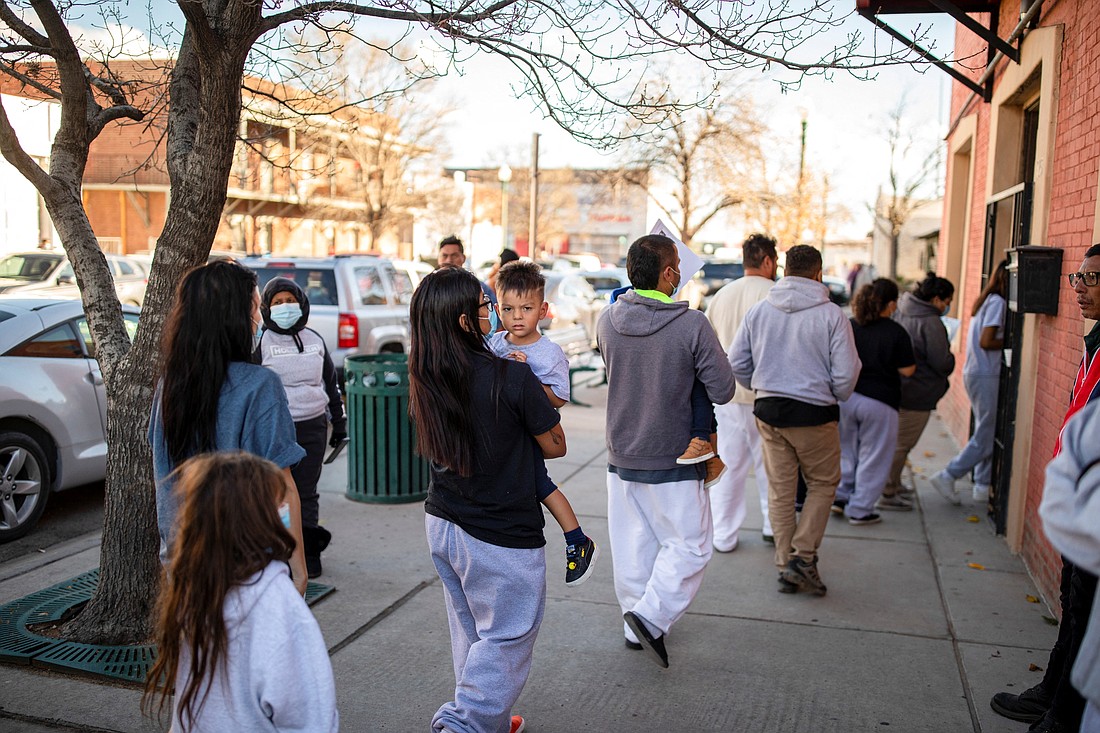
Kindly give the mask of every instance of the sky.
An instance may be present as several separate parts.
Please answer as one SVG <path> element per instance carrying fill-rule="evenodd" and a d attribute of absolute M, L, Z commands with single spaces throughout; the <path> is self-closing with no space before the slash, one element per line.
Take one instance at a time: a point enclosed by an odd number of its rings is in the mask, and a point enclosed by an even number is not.
<path fill-rule="evenodd" d="M 950 77 L 936 68 L 924 67 L 923 73 L 910 66 L 882 68 L 874 81 L 857 80 L 845 74 L 836 74 L 834 79 L 806 78 L 798 91 L 782 93 L 779 84 L 761 73 L 754 74 L 748 87 L 774 136 L 790 142 L 775 154 L 796 157 L 801 118 L 806 117 L 806 163 L 810 169 L 829 175 L 831 203 L 843 205 L 851 214 L 850 222 L 832 225 L 830 238 L 860 238 L 872 228 L 868 208 L 887 179 L 890 151 L 885 139 L 886 114 L 904 97 L 906 123 L 920 132 L 925 144 L 934 146 L 945 134 Z M 450 167 L 496 167 L 504 163 L 516 168 L 529 166 L 532 133 L 540 133 L 540 167 L 596 168 L 614 165 L 616 152 L 604 153 L 579 143 L 536 109 L 530 99 L 518 98 L 513 88 L 520 78 L 506 61 L 483 53 L 462 63 L 461 74 L 453 72 L 437 84 L 437 90 L 451 100 L 457 110 L 446 118 L 450 154 L 444 164 Z M 893 16 L 887 21 L 905 32 L 919 24 L 930 28 L 938 53 L 949 54 L 953 44 L 954 24 L 945 16 Z M 151 0 L 154 17 L 182 25 L 182 15 L 172 0 Z M 144 2 L 126 4 L 132 37 L 148 26 Z M 869 35 L 875 32 L 870 22 L 854 17 L 847 26 Z M 368 36 L 393 31 L 390 24 L 368 27 Z M 711 240 L 734 234 L 716 230 L 710 233 Z M 848 0 L 837 0 L 837 9 L 848 10 Z"/>

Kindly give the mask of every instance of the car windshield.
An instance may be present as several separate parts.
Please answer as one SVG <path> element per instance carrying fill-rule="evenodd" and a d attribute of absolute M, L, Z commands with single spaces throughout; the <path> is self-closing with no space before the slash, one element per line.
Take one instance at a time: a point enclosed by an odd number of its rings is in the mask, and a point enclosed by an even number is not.
<path fill-rule="evenodd" d="M 702 268 L 704 277 L 710 278 L 727 279 L 736 279 L 742 277 L 744 273 L 743 263 L 705 263 Z"/>
<path fill-rule="evenodd" d="M 11 255 L 0 259 L 0 278 L 17 279 L 31 281 L 44 281 L 52 268 L 62 259 L 58 256 L 30 254 L 28 255 Z"/>

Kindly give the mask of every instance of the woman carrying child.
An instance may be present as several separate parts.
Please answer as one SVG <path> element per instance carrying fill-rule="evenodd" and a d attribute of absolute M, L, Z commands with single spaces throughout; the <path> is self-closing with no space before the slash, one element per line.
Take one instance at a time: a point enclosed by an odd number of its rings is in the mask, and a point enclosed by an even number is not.
<path fill-rule="evenodd" d="M 210 453 L 186 461 L 176 473 L 175 491 L 180 501 L 177 536 L 187 552 L 174 552 L 160 597 L 156 634 L 157 660 L 148 677 L 142 705 L 148 710 L 159 693 L 158 712 L 162 712 L 174 689 L 171 730 L 181 733 L 192 731 L 337 731 L 339 724 L 331 664 L 319 626 L 289 577 L 288 564 L 296 543 L 279 516 L 279 505 L 291 487 L 279 467 L 252 454 L 239 453 Z"/>
<path fill-rule="evenodd" d="M 458 268 L 442 268 L 426 276 L 414 293 L 410 307 L 411 337 L 409 364 L 411 417 L 416 427 L 418 451 L 432 463 L 425 522 L 428 545 L 446 595 L 456 686 L 454 700 L 443 704 L 433 717 L 432 730 L 456 733 L 516 733 L 524 728 L 523 719 L 510 713 L 530 673 L 531 656 L 545 606 L 544 520 L 537 493 L 545 469 L 543 459 L 563 456 L 567 448 L 559 417 L 531 369 L 520 362 L 495 358 L 486 346 L 492 304 L 472 273 Z"/>

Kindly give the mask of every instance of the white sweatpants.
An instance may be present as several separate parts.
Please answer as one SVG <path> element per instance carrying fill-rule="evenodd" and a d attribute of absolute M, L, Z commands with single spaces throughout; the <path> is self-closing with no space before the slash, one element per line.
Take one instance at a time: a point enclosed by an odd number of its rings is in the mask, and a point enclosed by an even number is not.
<path fill-rule="evenodd" d="M 737 547 L 739 530 L 746 516 L 745 490 L 750 464 L 753 468 L 763 519 L 762 534 L 772 535 L 768 509 L 768 481 L 764 465 L 761 440 L 753 412 L 753 404 L 729 403 L 716 406 L 718 453 L 727 466 L 727 471 L 710 489 L 710 501 L 714 527 L 714 548 L 727 553 Z"/>
<path fill-rule="evenodd" d="M 633 611 L 644 619 L 657 635 L 665 634 L 685 612 L 701 586 L 705 568 L 711 556 L 713 532 L 707 493 L 699 480 L 652 484 L 623 481 L 617 474 L 609 472 L 607 476 L 608 494 L 608 520 L 616 593 L 622 612 Z M 624 634 L 629 641 L 638 642 L 634 634 L 624 625 Z"/>

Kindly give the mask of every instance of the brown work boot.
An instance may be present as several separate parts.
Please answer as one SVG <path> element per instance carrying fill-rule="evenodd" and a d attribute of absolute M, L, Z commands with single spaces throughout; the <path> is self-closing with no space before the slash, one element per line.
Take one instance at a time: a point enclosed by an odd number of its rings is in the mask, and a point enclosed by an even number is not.
<path fill-rule="evenodd" d="M 706 461 L 715 457 L 715 453 L 710 443 L 704 439 L 698 438 L 692 438 L 686 451 L 677 459 L 676 463 L 683 465 L 691 465 Z"/>
<path fill-rule="evenodd" d="M 709 488 L 720 479 L 727 469 L 726 465 L 721 458 L 716 455 L 706 461 L 705 467 L 706 469 L 706 474 L 703 485 L 704 489 Z"/>

